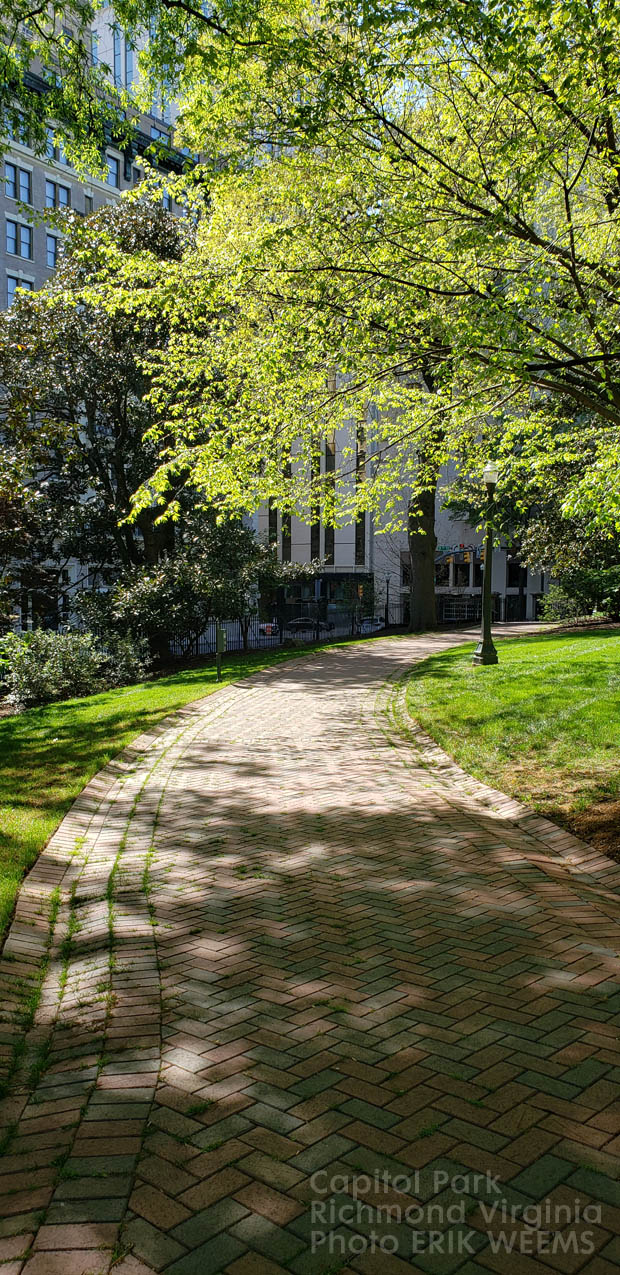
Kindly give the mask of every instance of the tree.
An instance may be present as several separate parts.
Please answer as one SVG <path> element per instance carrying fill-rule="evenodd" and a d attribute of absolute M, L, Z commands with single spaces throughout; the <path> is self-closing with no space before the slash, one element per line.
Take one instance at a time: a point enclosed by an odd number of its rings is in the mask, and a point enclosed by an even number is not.
<path fill-rule="evenodd" d="M 54 596 L 68 559 L 76 558 L 104 581 L 122 569 L 156 561 L 174 547 L 174 524 L 157 524 L 158 509 L 142 508 L 135 522 L 128 521 L 134 489 L 147 479 L 157 461 L 157 447 L 145 437 L 155 417 L 146 397 L 148 378 L 142 360 L 153 346 L 166 345 L 165 321 L 142 313 L 139 325 L 121 312 L 111 315 L 85 295 L 104 271 L 104 248 L 122 258 L 133 251 L 149 259 L 163 272 L 164 263 L 179 260 L 190 230 L 148 198 L 107 207 L 83 223 L 76 218 L 68 222 L 57 273 L 40 293 L 22 293 L 11 308 L 0 316 L 0 477 L 3 489 L 3 514 L 0 537 L 5 573 L 10 561 L 33 587 Z"/>
<path fill-rule="evenodd" d="M 194 7 L 190 0 L 116 0 L 114 12 L 135 37 L 158 18 L 147 60 L 154 83 L 164 80 L 183 102 L 178 140 L 214 161 L 195 177 L 209 182 L 219 241 L 215 272 L 203 268 L 198 306 L 227 272 L 229 302 L 245 313 L 238 343 L 223 326 L 212 351 L 201 351 L 202 364 L 230 383 L 218 416 L 228 443 L 197 454 L 193 426 L 175 420 L 177 456 L 191 457 L 196 478 L 235 508 L 242 502 L 240 471 L 252 498 L 284 490 L 289 439 L 284 413 L 295 409 L 302 437 L 299 466 L 293 474 L 298 496 L 315 500 L 304 474 L 318 448 L 321 418 L 338 412 L 325 390 L 325 372 L 330 363 L 345 370 L 340 401 L 360 421 L 381 388 L 381 411 L 394 427 L 381 433 L 371 489 L 393 500 L 396 487 L 418 473 L 399 445 L 406 419 L 409 439 L 421 435 L 430 407 L 419 392 L 425 369 L 433 368 L 447 449 L 478 470 L 481 449 L 496 444 L 512 414 L 528 411 L 532 393 L 568 398 L 598 424 L 597 453 L 590 470 L 566 496 L 566 510 L 595 509 L 598 520 L 619 521 L 618 443 L 620 400 L 618 331 L 620 156 L 617 128 L 620 46 L 620 14 L 613 0 L 475 0 L 471 3 L 423 1 L 416 9 L 361 3 L 225 3 L 220 9 Z M 197 371 L 196 351 L 178 346 L 173 375 Z M 374 498 L 367 483 L 356 487 L 356 508 Z M 181 280 L 187 298 L 196 276 L 193 266 Z M 263 462 L 257 481 L 248 458 L 259 453 Z"/>
<path fill-rule="evenodd" d="M 97 0 L 55 0 L 42 4 L 34 0 L 0 0 L 0 147 L 5 148 L 12 138 L 28 143 L 39 154 L 45 153 L 52 120 L 57 143 L 62 144 L 69 158 L 78 166 L 93 171 L 101 171 L 101 150 L 111 138 L 123 144 L 131 138 L 133 122 L 127 119 L 128 94 L 114 87 L 109 66 L 98 61 L 91 33 L 97 11 L 102 7 Z"/>
<path fill-rule="evenodd" d="M 302 567 L 278 562 L 275 550 L 258 542 L 253 532 L 239 520 L 220 520 L 212 509 L 197 514 L 185 524 L 184 535 L 173 555 L 162 557 L 160 562 L 127 569 L 107 595 L 83 598 L 83 612 L 95 627 L 124 633 L 128 631 L 148 639 L 153 654 L 164 661 L 170 657 L 171 642 L 178 643 L 183 654 L 188 655 L 198 651 L 198 640 L 213 620 L 238 620 L 245 650 L 248 646 L 250 618 L 258 613 L 259 601 L 288 580 L 314 574 L 317 564 Z"/>
<path fill-rule="evenodd" d="M 229 217 L 228 256 L 272 306 L 291 306 L 290 330 L 304 346 L 305 404 L 314 392 L 306 356 L 335 348 L 326 326 L 333 325 L 347 368 L 350 351 L 367 386 L 388 373 L 419 376 L 424 365 L 439 369 L 449 360 L 451 393 L 441 407 L 454 424 L 447 436 L 453 451 L 465 439 L 475 453 L 485 432 L 496 438 L 508 413 L 526 410 L 532 391 L 565 398 L 590 414 L 600 428 L 596 474 L 603 465 L 609 518 L 617 518 L 620 504 L 616 458 L 607 433 L 620 423 L 619 347 L 618 343 L 620 151 L 616 125 L 620 79 L 620 13 L 611 0 L 582 5 L 570 0 L 505 0 L 495 3 L 423 3 L 414 11 L 371 4 L 249 5 L 230 3 L 203 16 L 189 4 L 163 5 L 151 58 L 178 83 L 184 99 L 180 137 L 194 149 L 219 157 L 212 183 L 216 215 Z M 118 11 L 129 21 L 145 21 L 148 3 L 123 0 Z M 587 479 L 574 494 L 578 504 L 592 498 Z M 344 327 L 363 335 L 356 351 Z M 277 376 L 292 365 L 272 357 Z M 323 309 L 322 342 L 314 307 Z"/>

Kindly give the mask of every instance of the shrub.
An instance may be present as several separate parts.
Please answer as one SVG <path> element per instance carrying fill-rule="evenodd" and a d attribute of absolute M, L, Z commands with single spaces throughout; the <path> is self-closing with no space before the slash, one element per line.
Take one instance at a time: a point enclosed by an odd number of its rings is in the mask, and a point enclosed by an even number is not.
<path fill-rule="evenodd" d="M 563 587 L 556 583 L 552 583 L 549 588 L 548 592 L 541 600 L 541 616 L 544 621 L 555 622 L 581 618 L 584 614 L 582 608 L 575 598 L 570 596 Z"/>
<path fill-rule="evenodd" d="M 2 638 L 3 673 L 8 700 L 20 708 L 90 694 L 137 679 L 144 675 L 146 666 L 143 644 L 136 643 L 129 637 L 120 637 L 101 643 L 92 633 L 72 632 L 61 634 L 48 630 L 39 629 L 25 634 L 8 633 Z"/>
<path fill-rule="evenodd" d="M 577 568 L 561 575 L 557 583 L 553 584 L 543 602 L 543 615 L 545 620 L 561 620 L 587 617 L 597 613 L 615 619 L 620 618 L 620 566 L 595 568 Z"/>
<path fill-rule="evenodd" d="M 102 668 L 107 685 L 111 687 L 124 685 L 141 680 L 147 673 L 150 663 L 147 639 L 133 637 L 132 633 L 121 635 L 114 633 L 107 633 L 98 639 L 98 643 L 102 658 Z"/>

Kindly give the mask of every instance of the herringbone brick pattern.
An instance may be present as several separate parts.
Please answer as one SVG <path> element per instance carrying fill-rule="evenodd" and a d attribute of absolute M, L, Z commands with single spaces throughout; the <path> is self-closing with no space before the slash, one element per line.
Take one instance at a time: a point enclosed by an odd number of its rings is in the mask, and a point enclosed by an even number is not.
<path fill-rule="evenodd" d="M 89 784 L 26 882 L 0 970 L 7 1006 L 1 1058 L 14 1068 L 3 1112 L 7 1130 L 0 1174 L 0 1275 L 211 1275 L 434 1272 L 610 1275 L 620 1267 L 620 1043 L 620 914 L 617 867 L 564 833 L 466 776 L 414 728 L 405 728 L 398 682 L 386 682 L 429 651 L 462 637 L 441 635 L 328 652 L 255 676 L 174 717 Z M 16 1008 L 44 974 L 36 1022 L 20 1056 Z M 52 934 L 47 918 L 59 905 Z"/>

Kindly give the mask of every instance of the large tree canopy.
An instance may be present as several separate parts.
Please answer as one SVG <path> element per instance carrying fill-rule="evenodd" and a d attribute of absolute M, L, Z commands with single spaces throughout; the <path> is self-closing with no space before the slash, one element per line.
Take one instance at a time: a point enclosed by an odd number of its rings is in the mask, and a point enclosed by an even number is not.
<path fill-rule="evenodd" d="M 617 133 L 620 44 L 620 14 L 612 0 L 496 0 L 402 6 L 332 0 L 256 3 L 228 0 L 216 8 L 178 0 L 115 0 L 114 13 L 136 43 L 148 28 L 153 32 L 143 71 L 181 101 L 177 140 L 205 159 L 192 180 L 210 189 L 211 207 L 197 245 L 159 294 L 173 332 L 167 365 L 153 366 L 158 408 L 169 449 L 157 483 L 187 467 L 208 494 L 236 507 L 270 494 L 282 504 L 291 498 L 289 451 L 299 505 L 321 499 L 328 517 L 337 485 L 320 480 L 317 494 L 308 487 L 320 438 L 331 425 L 349 419 L 365 427 L 376 407 L 373 460 L 355 443 L 341 466 L 352 480 L 340 486 L 343 517 L 371 501 L 398 507 L 402 485 L 431 481 L 424 471 L 429 450 L 465 456 L 499 440 L 514 414 L 536 424 L 548 395 L 572 403 L 600 430 L 590 467 L 567 498 L 573 512 L 612 522 L 620 517 L 617 456 L 620 397 L 618 333 L 620 149 Z M 217 297 L 218 323 L 204 325 Z M 360 449 L 367 481 L 357 483 Z"/>
<path fill-rule="evenodd" d="M 218 290 L 225 321 L 196 347 L 177 342 L 173 375 L 186 385 L 168 422 L 177 434 L 176 455 L 195 461 L 197 478 L 211 491 L 224 490 L 231 503 L 269 491 L 284 501 L 282 456 L 297 448 L 308 463 L 329 421 L 367 419 L 370 402 L 381 410 L 373 484 L 350 484 L 349 504 L 394 496 L 396 475 L 409 482 L 419 463 L 398 441 L 424 435 L 440 421 L 445 448 L 453 453 L 486 434 L 496 438 L 511 415 L 535 415 L 544 396 L 562 397 L 601 427 L 593 468 L 605 474 L 605 518 L 617 519 L 620 502 L 613 442 L 620 420 L 619 252 L 620 146 L 616 135 L 619 85 L 620 15 L 611 0 L 529 0 L 411 7 L 337 3 L 227 4 L 218 10 L 162 2 L 149 56 L 153 75 L 163 76 L 182 99 L 178 139 L 207 159 L 193 180 L 210 186 L 212 209 L 195 258 L 181 266 L 176 301 L 180 330 Z M 196 452 L 194 426 L 216 409 L 195 395 L 195 378 L 208 368 L 228 386 L 216 408 L 221 432 L 210 430 L 211 446 Z M 133 31 L 154 13 L 148 0 L 117 0 L 118 14 Z M 571 499 L 583 505 L 592 489 L 586 474 Z M 342 374 L 336 392 L 326 391 L 326 373 L 334 366 Z M 312 466 L 299 469 L 299 499 L 312 499 L 302 477 Z M 158 383 L 170 392 L 163 368 Z"/>

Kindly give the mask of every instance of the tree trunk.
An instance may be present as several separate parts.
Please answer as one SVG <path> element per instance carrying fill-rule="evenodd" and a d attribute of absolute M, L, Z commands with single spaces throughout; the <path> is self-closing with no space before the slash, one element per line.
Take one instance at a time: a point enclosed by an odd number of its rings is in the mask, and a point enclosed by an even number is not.
<path fill-rule="evenodd" d="M 408 540 L 410 583 L 409 588 L 409 632 L 428 630 L 437 628 L 435 593 L 435 554 L 436 550 L 435 513 L 436 485 L 415 495 L 410 506 L 408 521 Z"/>

